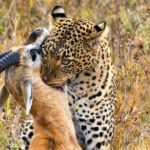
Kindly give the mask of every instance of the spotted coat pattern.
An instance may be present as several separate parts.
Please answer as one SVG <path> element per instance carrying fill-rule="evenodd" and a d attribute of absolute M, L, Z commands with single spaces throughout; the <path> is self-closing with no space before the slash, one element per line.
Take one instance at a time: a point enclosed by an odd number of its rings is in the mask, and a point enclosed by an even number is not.
<path fill-rule="evenodd" d="M 53 19 L 53 26 L 50 30 L 50 34 L 43 44 L 42 47 L 42 59 L 41 76 L 45 83 L 51 86 L 60 86 L 66 84 L 68 88 L 68 93 L 70 102 L 69 103 L 72 112 L 78 139 L 82 146 L 86 150 L 105 150 L 109 149 L 111 141 L 113 136 L 114 124 L 114 116 L 116 96 L 116 73 L 115 68 L 111 59 L 111 53 L 108 42 L 106 38 L 102 36 L 105 31 L 105 23 L 103 23 L 96 25 L 93 23 L 86 20 L 80 19 L 68 19 L 62 7 L 57 6 L 53 9 L 52 13 Z"/>

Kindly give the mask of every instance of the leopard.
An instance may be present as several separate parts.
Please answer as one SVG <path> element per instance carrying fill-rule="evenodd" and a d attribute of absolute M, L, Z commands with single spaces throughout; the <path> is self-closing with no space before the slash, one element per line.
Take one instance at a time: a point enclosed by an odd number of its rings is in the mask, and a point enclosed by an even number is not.
<path fill-rule="evenodd" d="M 115 121 L 114 116 L 117 91 L 116 77 L 117 75 L 116 69 L 112 59 L 112 54 L 106 34 L 105 35 L 107 26 L 105 21 L 98 24 L 92 22 L 84 19 L 79 18 L 68 18 L 65 11 L 63 7 L 57 6 L 52 9 L 50 22 L 49 35 L 46 39 L 41 46 L 42 48 L 42 54 L 41 77 L 46 84 L 53 87 L 63 89 L 64 85 L 68 87 L 67 88 L 70 109 L 72 113 L 72 118 L 74 122 L 77 136 L 78 140 L 81 145 L 83 150 L 106 150 L 110 149 L 112 138 L 113 138 Z"/>
<path fill-rule="evenodd" d="M 17 135 L 17 137 L 19 140 L 19 145 L 20 143 L 19 150 L 28 150 L 29 148 L 30 143 L 31 139 L 32 138 L 35 131 L 34 130 L 34 123 L 32 118 L 31 118 L 29 119 L 28 119 L 24 122 L 23 123 L 21 129 L 20 127 L 19 135 Z"/>

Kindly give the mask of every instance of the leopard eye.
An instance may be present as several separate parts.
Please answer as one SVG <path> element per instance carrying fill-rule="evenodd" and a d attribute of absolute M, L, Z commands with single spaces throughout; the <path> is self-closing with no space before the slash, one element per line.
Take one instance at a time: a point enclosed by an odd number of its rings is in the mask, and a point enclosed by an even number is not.
<path fill-rule="evenodd" d="M 72 60 L 66 59 L 64 59 L 62 63 L 64 65 L 70 65 L 71 61 Z"/>

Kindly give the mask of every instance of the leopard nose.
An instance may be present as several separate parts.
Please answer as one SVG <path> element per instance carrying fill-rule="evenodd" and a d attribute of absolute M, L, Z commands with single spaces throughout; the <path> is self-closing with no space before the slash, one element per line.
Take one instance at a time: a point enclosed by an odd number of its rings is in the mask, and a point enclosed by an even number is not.
<path fill-rule="evenodd" d="M 51 82 L 56 76 L 56 74 L 52 71 L 49 70 L 47 73 L 45 73 L 43 77 L 42 77 L 45 82 Z"/>

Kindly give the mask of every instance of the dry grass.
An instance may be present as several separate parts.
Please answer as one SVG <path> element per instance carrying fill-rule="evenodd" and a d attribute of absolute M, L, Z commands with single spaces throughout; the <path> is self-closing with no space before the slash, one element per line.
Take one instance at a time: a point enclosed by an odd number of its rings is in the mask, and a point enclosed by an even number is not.
<path fill-rule="evenodd" d="M 8 48 L 12 46 L 21 44 L 27 36 L 30 31 L 40 26 L 48 27 L 48 14 L 53 7 L 58 4 L 63 5 L 68 13 L 68 16 L 81 17 L 98 23 L 103 20 L 106 20 L 111 29 L 110 40 L 110 45 L 114 51 L 114 55 L 113 58 L 118 70 L 118 98 L 116 108 L 116 121 L 115 136 L 112 144 L 113 146 L 113 150 L 149 150 L 150 144 L 150 16 L 150 4 L 148 0 L 130 0 L 126 1 L 118 0 L 107 0 L 103 1 L 97 0 L 56 0 L 18 0 L 14 5 L 7 17 L 1 22 L 2 18 L 8 11 L 13 0 L 0 0 L 0 50 Z M 3 113 L 6 121 L 0 120 L 0 148 L 6 150 L 6 146 L 8 145 L 8 140 L 11 136 L 11 141 L 15 141 L 14 148 L 18 145 L 12 134 L 15 134 L 11 130 L 12 126 L 19 127 L 18 122 L 24 119 L 24 115 L 21 115 L 21 120 L 18 114 L 18 105 L 10 100 L 9 100 L 5 106 L 5 113 Z M 2 79 L 1 77 L 0 83 L 2 83 Z"/>

